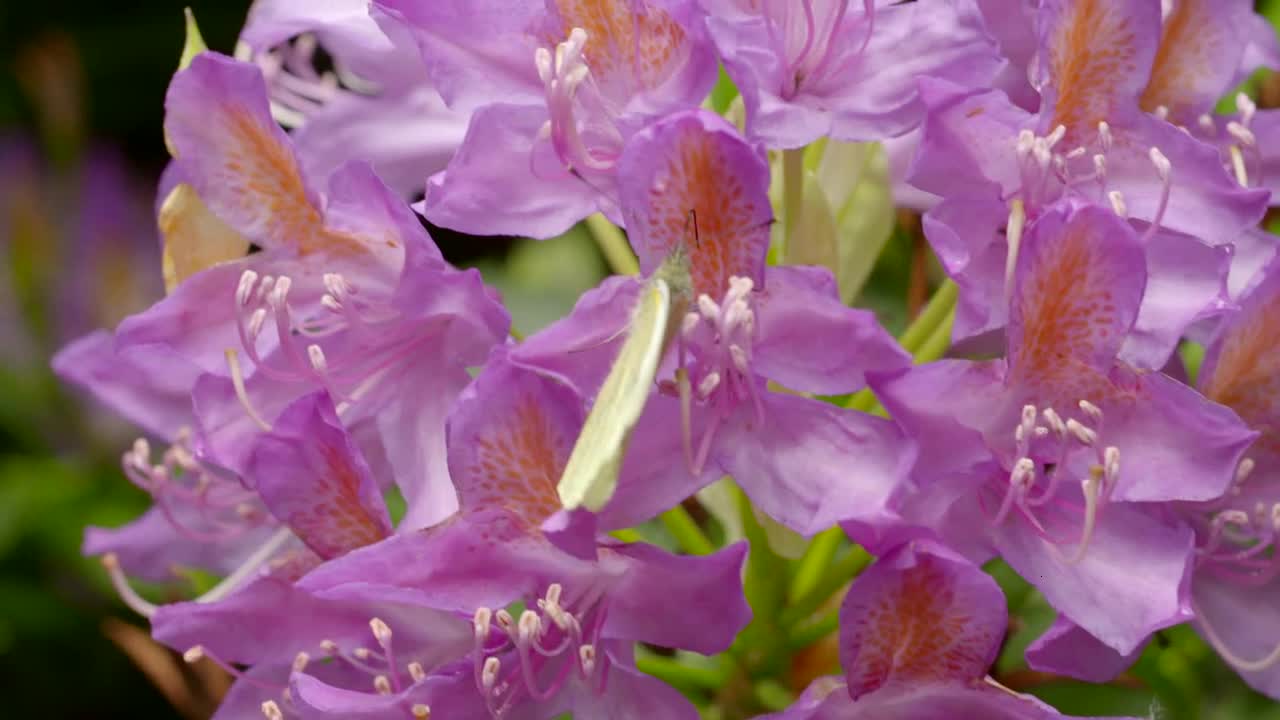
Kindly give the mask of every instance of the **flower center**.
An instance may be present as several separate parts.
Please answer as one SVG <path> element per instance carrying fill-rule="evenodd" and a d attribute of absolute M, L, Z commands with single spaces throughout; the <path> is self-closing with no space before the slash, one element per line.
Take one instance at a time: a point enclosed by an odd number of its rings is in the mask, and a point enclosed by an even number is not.
<path fill-rule="evenodd" d="M 1065 420 L 1050 407 L 1041 412 L 1033 405 L 1024 406 L 1020 422 L 1015 430 L 1015 461 L 1007 477 L 990 483 L 984 490 L 981 501 L 993 526 L 998 526 L 1017 518 L 1057 550 L 1064 563 L 1078 563 L 1087 552 L 1098 518 L 1109 502 L 1119 475 L 1120 454 L 1116 447 L 1100 445 L 1098 435 L 1103 417 L 1099 409 L 1087 401 L 1081 401 L 1080 408 L 1093 424 L 1093 428 L 1074 419 Z M 1094 450 L 1096 459 L 1083 479 L 1068 479 L 1067 463 L 1072 452 L 1081 448 Z M 1059 547 L 1075 545 L 1070 554 L 1062 554 Z"/>
<path fill-rule="evenodd" d="M 566 40 L 558 44 L 553 52 L 542 46 L 535 51 L 535 63 L 543 85 L 550 118 L 541 132 L 550 142 L 558 159 L 567 170 L 587 182 L 584 174 L 607 173 L 613 169 L 621 152 L 624 139 L 612 120 L 614 116 L 595 82 L 584 53 L 588 39 L 587 31 L 574 27 Z"/>
<path fill-rule="evenodd" d="M 516 618 L 506 609 L 478 608 L 473 617 L 474 635 L 473 661 L 475 682 L 484 699 L 490 715 L 496 719 L 503 717 L 522 700 L 545 701 L 561 691 L 575 674 L 598 692 L 602 692 L 607 673 L 607 654 L 597 652 L 606 613 L 597 595 L 589 593 L 574 603 L 566 603 L 562 585 L 554 583 L 548 586 L 544 596 L 536 600 L 535 609 L 525 608 Z"/>
<path fill-rule="evenodd" d="M 244 270 L 236 293 L 237 327 L 245 354 L 263 376 L 275 381 L 291 383 L 316 383 L 338 400 L 337 409 L 341 415 L 401 362 L 408 360 L 427 334 L 405 332 L 397 326 L 404 320 L 402 314 L 386 300 L 365 297 L 342 274 L 328 273 L 323 276 L 324 291 L 316 309 L 301 319 L 288 301 L 293 284 L 290 276 L 260 276 L 253 270 Z M 250 398 L 235 348 L 227 350 L 228 364 L 238 396 L 248 415 L 265 431 L 272 427 L 256 410 Z M 281 360 L 267 362 L 259 351 L 259 341 L 270 320 Z"/>
<path fill-rule="evenodd" d="M 754 284 L 750 278 L 733 276 L 721 302 L 717 303 L 704 293 L 698 297 L 695 310 L 685 315 L 681 329 L 680 362 L 676 381 L 665 381 L 661 386 L 663 392 L 681 396 L 683 434 L 687 460 L 693 473 L 699 475 L 706 462 L 714 437 L 725 420 L 744 402 L 752 403 L 758 423 L 763 421 L 764 411 L 757 380 L 750 364 L 756 320 L 752 304 Z M 694 401 L 710 409 L 709 422 L 695 444 L 691 424 L 691 412 Z"/>
<path fill-rule="evenodd" d="M 233 540 L 253 530 L 276 523 L 262 505 L 256 493 L 246 487 L 238 480 L 209 470 L 197 460 L 192 450 L 190 429 L 184 427 L 178 431 L 174 444 L 163 453 L 158 464 L 153 464 L 150 443 L 140 437 L 123 456 L 122 465 L 125 475 L 138 487 L 148 493 L 175 531 L 183 537 L 196 542 L 209 543 Z"/>
<path fill-rule="evenodd" d="M 1021 183 L 1017 194 L 1032 212 L 1050 204 L 1065 192 L 1083 191 L 1093 185 L 1119 216 L 1128 218 L 1128 207 L 1123 193 L 1109 187 L 1108 166 L 1116 157 L 1117 142 L 1107 121 L 1099 121 L 1094 134 L 1076 147 L 1064 151 L 1061 145 L 1068 132 L 1064 124 L 1042 137 L 1025 128 L 1017 137 L 1015 148 Z M 1159 199 L 1144 241 L 1157 230 L 1167 209 L 1172 183 L 1172 165 L 1158 147 L 1150 147 L 1147 154 L 1161 188 Z"/>

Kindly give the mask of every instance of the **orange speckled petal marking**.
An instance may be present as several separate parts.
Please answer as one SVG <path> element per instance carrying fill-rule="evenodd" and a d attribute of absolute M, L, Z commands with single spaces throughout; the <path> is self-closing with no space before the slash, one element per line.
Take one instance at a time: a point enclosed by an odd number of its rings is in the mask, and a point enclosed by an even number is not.
<path fill-rule="evenodd" d="M 494 358 L 459 400 L 449 420 L 449 465 L 463 513 L 498 507 L 505 508 L 535 528 L 561 507 L 556 487 L 581 424 L 582 406 L 576 394 L 559 383 L 511 365 L 505 358 Z"/>
<path fill-rule="evenodd" d="M 1264 272 L 1263 279 L 1242 298 L 1240 311 L 1231 317 L 1211 346 L 1201 370 L 1200 389 L 1210 399 L 1232 408 L 1250 428 L 1262 434 L 1249 453 L 1257 462 L 1280 461 L 1280 265 L 1273 261 Z"/>
<path fill-rule="evenodd" d="M 620 193 L 631 241 L 645 274 L 655 271 L 676 246 L 683 246 L 689 255 L 694 291 L 716 298 L 724 296 L 730 276 L 744 276 L 760 283 L 769 241 L 769 226 L 772 216 L 767 194 L 769 169 L 761 153 L 744 141 L 731 126 L 717 116 L 701 111 L 678 114 L 633 137 L 619 163 Z"/>
<path fill-rule="evenodd" d="M 286 524 L 316 554 L 327 560 L 384 539 L 391 534 L 391 523 L 379 490 L 370 470 L 351 439 L 345 432 L 327 395 L 318 393 L 300 398 L 282 412 L 271 432 L 260 439 L 252 451 L 246 476 L 252 479 L 269 510 Z"/>
<path fill-rule="evenodd" d="M 913 542 L 884 556 L 853 583 L 841 611 L 841 662 L 846 671 L 849 693 L 855 698 L 884 687 L 901 683 L 964 682 L 982 678 L 994 658 L 1007 623 L 1004 597 L 994 580 L 973 565 L 943 549 Z"/>
<path fill-rule="evenodd" d="M 1045 130 L 1064 124 L 1070 135 L 1092 132 L 1100 120 L 1113 120 L 1117 110 L 1127 110 L 1146 84 L 1155 52 L 1160 24 L 1160 3 L 1148 0 L 1060 0 L 1046 3 L 1042 12 L 1042 43 L 1047 59 L 1046 108 L 1052 108 L 1052 120 Z"/>
<path fill-rule="evenodd" d="M 1141 97 L 1141 107 L 1150 113 L 1162 105 L 1177 118 L 1207 110 L 1228 85 L 1237 69 L 1247 38 L 1243 37 L 1244 19 L 1239 15 L 1252 12 L 1251 4 L 1219 0 L 1177 0 L 1165 21 L 1149 82 Z"/>
<path fill-rule="evenodd" d="M 1134 323 L 1145 286 L 1145 258 L 1137 237 L 1127 223 L 1108 211 L 1087 205 L 1079 209 L 1060 208 L 1039 218 L 1025 237 L 1016 269 L 1009 330 L 1010 369 L 1016 381 L 1033 384 L 1048 400 L 1072 402 L 1093 397 L 1095 383 L 1110 370 L 1126 334 Z"/>
<path fill-rule="evenodd" d="M 196 57 L 189 68 L 175 75 L 166 99 L 165 134 L 186 181 L 191 184 L 211 211 L 251 241 L 271 249 L 289 249 L 301 255 L 317 252 L 356 253 L 362 248 L 354 239 L 326 230 L 317 196 L 308 186 L 289 141 L 270 115 L 264 82 L 258 68 L 207 52 Z"/>
<path fill-rule="evenodd" d="M 688 57 L 686 32 L 666 10 L 644 1 L 612 0 L 557 0 L 563 38 L 574 28 L 581 28 L 587 32 L 588 38 L 585 55 L 593 74 L 609 96 L 623 100 L 630 95 L 655 88 L 667 80 Z"/>

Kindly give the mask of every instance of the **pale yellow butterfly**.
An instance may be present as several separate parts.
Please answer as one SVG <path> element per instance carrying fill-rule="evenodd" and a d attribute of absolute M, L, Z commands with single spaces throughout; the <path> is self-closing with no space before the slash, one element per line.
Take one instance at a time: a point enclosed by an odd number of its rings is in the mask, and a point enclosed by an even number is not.
<path fill-rule="evenodd" d="M 688 255 L 678 247 L 644 285 L 632 314 L 628 333 L 602 385 L 566 465 L 557 489 L 563 507 L 570 510 L 583 507 L 594 512 L 600 510 L 614 495 L 623 458 L 632 432 L 642 412 L 666 349 L 683 321 L 692 291 Z"/>

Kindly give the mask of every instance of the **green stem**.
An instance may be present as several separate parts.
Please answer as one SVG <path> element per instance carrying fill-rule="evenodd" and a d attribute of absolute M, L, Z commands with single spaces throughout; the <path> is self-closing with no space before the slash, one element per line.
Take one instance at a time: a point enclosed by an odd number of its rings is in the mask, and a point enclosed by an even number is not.
<path fill-rule="evenodd" d="M 835 608 L 825 614 L 810 622 L 802 623 L 790 632 L 788 638 L 788 648 L 794 652 L 811 646 L 839 629 L 839 608 Z"/>
<path fill-rule="evenodd" d="M 783 612 L 779 621 L 783 627 L 791 627 L 809 617 L 838 590 L 853 579 L 871 562 L 872 558 L 863 548 L 855 546 L 839 557 L 831 565 L 812 592 L 794 603 Z"/>
<path fill-rule="evenodd" d="M 841 528 L 833 527 L 817 535 L 806 549 L 798 564 L 797 570 L 789 592 L 788 599 L 791 604 L 808 595 L 815 589 L 831 563 L 845 536 Z"/>
<path fill-rule="evenodd" d="M 640 671 L 658 678 L 675 686 L 694 689 L 719 690 L 727 681 L 727 674 L 720 668 L 694 667 L 681 662 L 677 659 L 645 652 L 636 656 L 636 667 Z"/>
<path fill-rule="evenodd" d="M 783 171 L 783 191 L 784 229 L 784 251 L 789 251 L 793 232 L 798 222 L 803 206 L 804 178 L 804 161 L 805 149 L 803 148 L 785 150 L 782 157 Z"/>
<path fill-rule="evenodd" d="M 609 532 L 609 535 L 622 542 L 627 543 L 634 543 L 641 542 L 643 539 L 639 532 L 631 528 L 624 528 L 615 530 Z"/>
<path fill-rule="evenodd" d="M 599 212 L 586 218 L 584 222 L 588 230 L 600 249 L 608 265 L 614 273 L 624 275 L 639 274 L 639 265 L 626 237 L 621 230 Z"/>
<path fill-rule="evenodd" d="M 682 505 L 677 505 L 671 509 L 661 514 L 660 518 L 663 524 L 676 540 L 678 544 L 686 553 L 694 555 L 707 555 L 713 553 L 716 548 Z"/>
<path fill-rule="evenodd" d="M 930 300 L 899 338 L 899 342 L 908 352 L 915 353 L 919 348 L 920 344 L 926 341 L 945 316 L 954 310 L 958 296 L 958 286 L 948 278 L 934 293 Z"/>
<path fill-rule="evenodd" d="M 923 343 L 915 354 L 915 361 L 920 364 L 931 362 L 942 358 L 950 346 L 951 332 L 954 320 L 954 307 L 951 312 L 947 313 L 940 324 L 936 327 L 927 340 Z"/>

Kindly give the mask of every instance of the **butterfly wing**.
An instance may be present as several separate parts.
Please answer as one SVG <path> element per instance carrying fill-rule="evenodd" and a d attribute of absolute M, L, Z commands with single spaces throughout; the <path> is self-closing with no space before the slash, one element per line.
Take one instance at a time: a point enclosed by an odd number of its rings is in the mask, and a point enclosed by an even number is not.
<path fill-rule="evenodd" d="M 632 317 L 629 334 L 623 343 L 587 417 L 558 485 L 558 491 L 563 507 L 571 510 L 581 506 L 597 512 L 607 503 L 615 491 L 622 460 L 629 437 L 644 408 L 666 345 L 671 314 L 671 289 L 665 280 L 655 277 L 644 286 Z"/>

